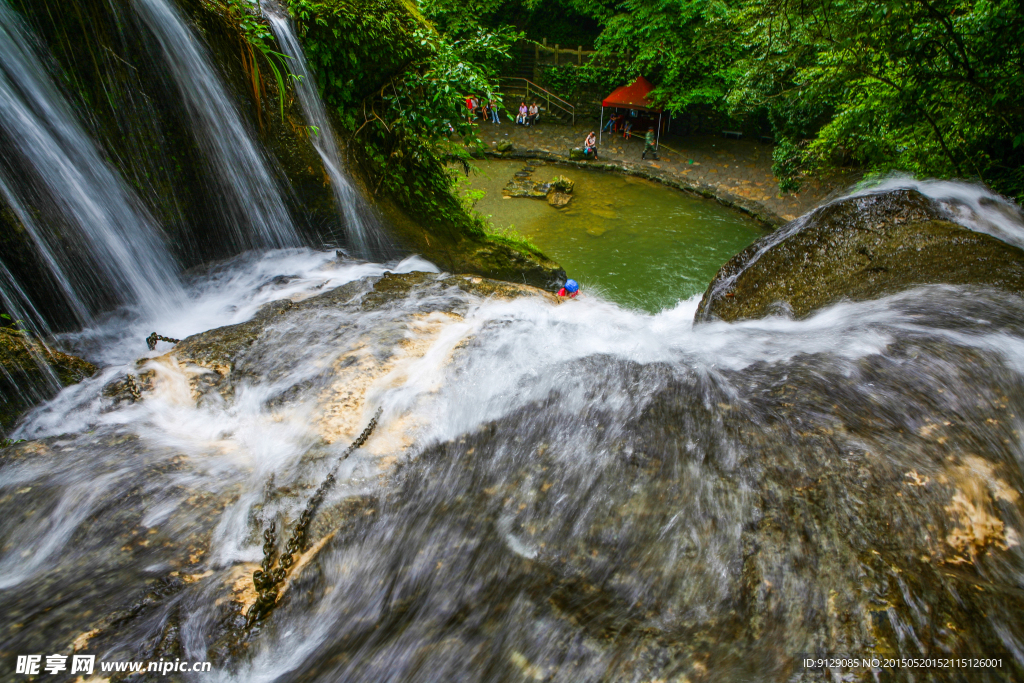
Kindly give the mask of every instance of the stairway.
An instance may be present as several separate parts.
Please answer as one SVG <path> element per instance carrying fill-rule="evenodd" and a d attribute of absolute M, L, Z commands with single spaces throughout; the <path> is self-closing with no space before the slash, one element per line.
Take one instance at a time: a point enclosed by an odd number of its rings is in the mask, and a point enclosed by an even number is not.
<path fill-rule="evenodd" d="M 519 57 L 518 68 L 515 75 L 520 78 L 524 78 L 531 81 L 535 81 L 535 49 L 533 43 L 526 41 L 522 41 L 518 44 L 519 50 Z"/>

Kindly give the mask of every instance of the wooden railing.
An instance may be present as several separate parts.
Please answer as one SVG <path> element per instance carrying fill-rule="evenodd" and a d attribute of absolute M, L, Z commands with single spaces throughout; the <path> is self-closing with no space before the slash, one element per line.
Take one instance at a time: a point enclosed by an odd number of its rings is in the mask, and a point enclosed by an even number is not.
<path fill-rule="evenodd" d="M 549 47 L 545 37 L 541 43 L 534 43 L 534 52 L 535 62 L 539 64 L 542 62 L 542 53 L 545 57 L 549 54 L 553 55 L 553 64 L 557 66 L 561 63 L 560 56 L 565 55 L 569 60 L 568 64 L 574 60 L 578 66 L 584 64 L 584 55 L 588 58 L 596 52 L 589 50 L 583 50 L 581 45 L 574 49 L 563 49 L 556 43 L 553 48 Z"/>
<path fill-rule="evenodd" d="M 525 78 L 503 78 L 499 80 L 503 87 L 507 84 L 519 91 L 524 91 L 524 98 L 528 100 L 532 99 L 545 100 L 548 112 L 552 111 L 552 107 L 559 109 L 571 117 L 573 125 L 575 124 L 575 108 L 572 104 Z"/>

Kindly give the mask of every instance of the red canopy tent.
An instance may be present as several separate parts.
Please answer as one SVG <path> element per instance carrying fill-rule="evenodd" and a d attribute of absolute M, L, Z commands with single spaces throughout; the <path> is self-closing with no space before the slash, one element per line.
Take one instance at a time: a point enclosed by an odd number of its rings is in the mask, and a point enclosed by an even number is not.
<path fill-rule="evenodd" d="M 603 115 L 605 107 L 613 107 L 646 111 L 659 114 L 658 121 L 658 140 L 660 145 L 660 134 L 662 109 L 654 105 L 647 96 L 655 87 L 641 75 L 632 84 L 620 87 L 615 90 L 608 96 L 602 100 L 601 119 L 601 131 L 599 138 L 603 137 Z"/>

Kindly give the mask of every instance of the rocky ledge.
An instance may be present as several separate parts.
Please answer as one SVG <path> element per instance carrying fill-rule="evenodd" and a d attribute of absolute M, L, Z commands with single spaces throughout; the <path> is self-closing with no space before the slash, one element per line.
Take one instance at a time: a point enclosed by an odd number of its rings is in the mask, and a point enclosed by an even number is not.
<path fill-rule="evenodd" d="M 722 267 L 705 293 L 695 318 L 697 322 L 719 319 L 730 321 L 758 318 L 778 312 L 802 318 L 816 310 L 842 300 L 865 301 L 926 284 L 982 285 L 1019 293 L 1024 291 L 1024 251 L 988 235 L 973 231 L 952 222 L 942 207 L 915 190 L 899 190 L 886 193 L 851 197 L 825 205 L 787 227 L 757 241 Z"/>

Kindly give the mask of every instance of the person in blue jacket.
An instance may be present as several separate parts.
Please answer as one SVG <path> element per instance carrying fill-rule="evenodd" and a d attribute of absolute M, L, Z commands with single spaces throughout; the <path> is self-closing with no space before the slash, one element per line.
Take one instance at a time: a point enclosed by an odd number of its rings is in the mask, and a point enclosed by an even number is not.
<path fill-rule="evenodd" d="M 564 297 L 575 298 L 579 292 L 579 285 L 574 279 L 568 279 L 563 287 L 558 291 L 557 296 Z"/>

